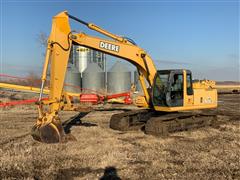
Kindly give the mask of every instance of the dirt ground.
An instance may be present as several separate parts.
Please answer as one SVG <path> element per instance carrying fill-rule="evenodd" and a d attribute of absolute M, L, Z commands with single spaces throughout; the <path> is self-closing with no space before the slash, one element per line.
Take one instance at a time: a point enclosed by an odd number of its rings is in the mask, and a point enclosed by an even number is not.
<path fill-rule="evenodd" d="M 112 114 L 120 112 L 122 110 L 106 111 L 97 111 L 89 113 L 82 119 L 83 125 L 75 125 L 71 127 L 71 133 L 78 140 L 57 144 L 44 144 L 34 141 L 29 134 L 31 128 L 37 117 L 37 111 L 33 105 L 22 106 L 18 106 L 11 108 L 0 109 L 0 179 L 110 179 L 111 176 L 115 179 L 240 179 L 240 95 L 221 95 L 219 98 L 218 117 L 223 123 L 217 127 L 206 127 L 195 130 L 174 133 L 167 137 L 162 138 L 146 135 L 141 131 L 123 132 L 115 131 L 109 128 L 109 121 Z M 75 115 L 77 112 L 64 112 L 61 116 L 63 121 Z M 6 100 L 6 96 L 1 96 L 2 101 Z"/>

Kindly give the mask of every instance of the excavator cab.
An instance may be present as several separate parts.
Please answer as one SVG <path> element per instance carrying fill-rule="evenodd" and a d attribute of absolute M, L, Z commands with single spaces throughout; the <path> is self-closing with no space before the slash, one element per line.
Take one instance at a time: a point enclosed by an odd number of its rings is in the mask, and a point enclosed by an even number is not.
<path fill-rule="evenodd" d="M 192 78 L 191 71 L 187 70 L 178 69 L 176 70 L 158 70 L 155 76 L 153 86 L 152 96 L 153 104 L 154 106 L 169 107 L 180 107 L 184 106 L 184 91 L 188 91 L 185 93 L 190 96 L 194 95 L 193 94 L 192 82 Z M 184 84 L 186 81 L 186 89 L 184 88 Z M 186 75 L 183 74 L 186 73 Z"/>

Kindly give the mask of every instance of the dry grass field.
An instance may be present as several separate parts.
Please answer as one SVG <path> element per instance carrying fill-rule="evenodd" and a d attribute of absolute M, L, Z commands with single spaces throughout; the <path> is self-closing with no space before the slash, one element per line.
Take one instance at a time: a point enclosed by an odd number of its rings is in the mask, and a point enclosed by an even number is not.
<path fill-rule="evenodd" d="M 29 134 L 31 128 L 37 117 L 37 111 L 33 105 L 22 106 L 18 106 L 11 108 L 0 109 L 0 179 L 109 179 L 112 177 L 114 179 L 240 179 L 240 95 L 221 95 L 219 98 L 219 106 L 217 110 L 221 124 L 213 127 L 206 127 L 194 130 L 174 133 L 167 137 L 162 138 L 146 135 L 141 131 L 123 132 L 115 131 L 109 128 L 109 122 L 111 115 L 122 111 L 121 110 L 107 111 L 96 111 L 88 114 L 82 118 L 83 125 L 73 125 L 71 128 L 71 134 L 77 139 L 66 143 L 54 144 L 44 144 L 34 141 Z M 77 112 L 65 112 L 61 114 L 63 122 L 77 113 Z M 0 101 L 5 101 L 6 97 L 2 96 Z"/>

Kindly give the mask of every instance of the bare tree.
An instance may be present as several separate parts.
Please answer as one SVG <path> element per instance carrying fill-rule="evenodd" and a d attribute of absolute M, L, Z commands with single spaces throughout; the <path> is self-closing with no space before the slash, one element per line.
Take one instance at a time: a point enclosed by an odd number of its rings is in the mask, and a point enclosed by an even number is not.
<path fill-rule="evenodd" d="M 42 47 L 46 48 L 47 46 L 48 37 L 46 33 L 44 32 L 39 32 L 37 35 L 37 41 Z"/>
<path fill-rule="evenodd" d="M 26 78 L 27 80 L 27 85 L 35 87 L 39 87 L 41 84 L 41 79 L 38 74 L 32 71 L 29 71 L 29 72 Z"/>
<path fill-rule="evenodd" d="M 40 31 L 37 35 L 37 41 L 39 45 L 43 48 L 42 56 L 45 57 L 46 53 L 46 51 L 48 40 L 48 35 L 46 33 L 41 31 L 41 33 Z M 47 76 L 51 75 L 50 74 L 50 69 L 49 67 L 48 69 Z M 43 61 L 42 66 L 44 63 Z M 50 67 L 50 63 L 49 66 Z"/>

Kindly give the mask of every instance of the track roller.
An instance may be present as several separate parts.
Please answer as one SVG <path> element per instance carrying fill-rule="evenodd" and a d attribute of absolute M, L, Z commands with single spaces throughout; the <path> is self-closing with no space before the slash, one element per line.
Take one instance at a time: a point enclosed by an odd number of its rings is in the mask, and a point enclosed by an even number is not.
<path fill-rule="evenodd" d="M 130 125 L 129 122 L 129 117 L 120 117 L 114 116 L 116 117 L 111 118 L 110 123 L 110 128 L 115 129 L 113 130 L 126 131 L 128 130 Z"/>
<path fill-rule="evenodd" d="M 141 129 L 149 118 L 150 118 L 153 113 L 152 111 L 143 109 L 145 110 L 135 110 L 127 112 L 116 114 L 113 115 L 110 120 L 110 128 L 111 128 L 115 130 L 124 131 L 133 130 L 137 130 Z"/>
<path fill-rule="evenodd" d="M 215 124 L 218 118 L 214 115 L 208 115 L 198 114 L 200 115 L 186 116 L 177 116 L 177 114 L 175 118 L 163 117 L 156 117 L 150 118 L 147 122 L 145 126 L 145 133 L 157 136 L 166 136 L 170 133 L 172 133 L 180 131 L 185 131 L 189 130 L 203 127 L 207 126 L 211 126 Z"/>

